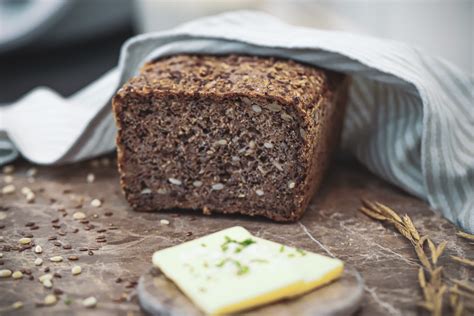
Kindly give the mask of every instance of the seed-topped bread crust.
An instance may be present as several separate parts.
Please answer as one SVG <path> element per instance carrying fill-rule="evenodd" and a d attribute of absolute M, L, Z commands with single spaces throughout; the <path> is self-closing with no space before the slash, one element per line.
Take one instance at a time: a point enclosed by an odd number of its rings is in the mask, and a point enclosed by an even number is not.
<path fill-rule="evenodd" d="M 267 57 L 178 55 L 151 62 L 144 66 L 139 75 L 129 80 L 118 92 L 113 101 L 113 106 L 118 129 L 117 144 L 122 187 L 128 201 L 136 210 L 201 209 L 206 215 L 213 212 L 261 215 L 279 221 L 293 221 L 301 217 L 311 197 L 320 184 L 332 153 L 338 143 L 344 110 L 346 84 L 343 76 L 292 61 Z"/>

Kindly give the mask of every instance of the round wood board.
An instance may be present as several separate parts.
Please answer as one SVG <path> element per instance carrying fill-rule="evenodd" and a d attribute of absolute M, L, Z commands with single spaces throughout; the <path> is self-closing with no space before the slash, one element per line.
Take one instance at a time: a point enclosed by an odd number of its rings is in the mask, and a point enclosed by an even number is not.
<path fill-rule="evenodd" d="M 245 312 L 245 315 L 269 315 L 273 316 L 300 315 L 324 316 L 343 315 L 349 315 L 357 311 L 362 300 L 364 284 L 362 278 L 358 272 L 350 269 L 346 269 L 343 275 L 339 280 L 301 296 L 276 302 Z M 179 289 L 156 268 L 151 268 L 147 273 L 141 276 L 138 286 L 138 296 L 141 307 L 147 313 L 153 315 L 182 316 L 204 315 Z"/>

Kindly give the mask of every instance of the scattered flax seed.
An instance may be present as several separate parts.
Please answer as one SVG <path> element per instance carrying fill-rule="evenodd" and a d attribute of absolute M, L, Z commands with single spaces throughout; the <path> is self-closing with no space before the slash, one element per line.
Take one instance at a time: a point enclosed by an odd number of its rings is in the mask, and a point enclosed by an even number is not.
<path fill-rule="evenodd" d="M 89 173 L 86 178 L 87 183 L 93 183 L 95 180 L 95 175 L 93 173 Z"/>
<path fill-rule="evenodd" d="M 212 190 L 218 191 L 223 189 L 224 187 L 225 186 L 221 183 L 217 183 L 212 185 Z"/>
<path fill-rule="evenodd" d="M 254 192 L 259 196 L 263 196 L 264 195 L 264 191 L 260 189 L 258 189 Z"/>
<path fill-rule="evenodd" d="M 72 256 L 68 256 L 68 260 L 72 261 L 76 261 L 79 260 L 79 257 L 74 255 L 70 255 Z"/>
<path fill-rule="evenodd" d="M 2 170 L 3 174 L 11 174 L 15 171 L 15 167 L 12 165 L 8 165 L 4 166 Z"/>
<path fill-rule="evenodd" d="M 31 168 L 30 168 L 26 171 L 26 175 L 29 177 L 35 177 L 37 175 L 38 171 L 39 170 L 33 167 Z"/>
<path fill-rule="evenodd" d="M 255 105 L 251 105 L 253 106 L 251 107 L 254 112 L 259 113 L 262 111 L 261 107 L 259 105 L 253 104 Z"/>
<path fill-rule="evenodd" d="M 109 217 L 113 215 L 113 212 L 109 211 L 108 211 L 104 213 L 104 215 Z"/>
<path fill-rule="evenodd" d="M 9 184 L 5 186 L 2 189 L 2 194 L 6 195 L 7 194 L 11 194 L 15 192 L 16 188 L 13 184 Z"/>
<path fill-rule="evenodd" d="M 34 262 L 35 265 L 37 266 L 41 266 L 43 263 L 43 259 L 40 258 L 36 258 Z"/>
<path fill-rule="evenodd" d="M 295 188 L 295 182 L 293 181 L 289 181 L 288 184 L 288 188 L 292 189 Z"/>
<path fill-rule="evenodd" d="M 97 208 L 101 206 L 102 204 L 101 200 L 97 199 L 93 199 L 90 204 L 92 205 L 90 206 L 96 207 L 97 207 Z"/>
<path fill-rule="evenodd" d="M 85 218 L 86 218 L 86 217 L 85 213 L 81 212 L 75 212 L 73 215 L 73 219 L 77 220 L 81 220 Z"/>
<path fill-rule="evenodd" d="M 61 256 L 54 256 L 50 258 L 50 261 L 53 262 L 61 262 L 63 261 L 63 257 Z"/>
<path fill-rule="evenodd" d="M 16 310 L 20 309 L 24 306 L 23 302 L 19 301 L 16 301 L 18 302 L 14 302 L 12 305 L 12 308 Z"/>
<path fill-rule="evenodd" d="M 82 268 L 80 266 L 76 265 L 77 266 L 73 266 L 71 270 L 71 271 L 73 275 L 77 275 L 81 273 L 82 272 Z"/>
<path fill-rule="evenodd" d="M 201 181 L 194 181 L 193 184 L 194 187 L 201 187 L 203 184 L 203 182 Z"/>
<path fill-rule="evenodd" d="M 94 308 L 97 304 L 97 300 L 96 298 L 91 296 L 87 298 L 82 301 L 83 306 L 89 308 Z"/>
<path fill-rule="evenodd" d="M 55 305 L 57 302 L 57 298 L 56 296 L 52 294 L 48 294 L 44 299 L 44 301 L 43 303 L 48 306 Z"/>
<path fill-rule="evenodd" d="M 178 186 L 182 184 L 183 183 L 179 180 L 175 178 L 170 178 L 168 179 L 171 184 L 178 185 Z"/>
<path fill-rule="evenodd" d="M 163 219 L 161 219 L 160 222 L 161 225 L 169 225 L 170 224 L 169 220 Z"/>
<path fill-rule="evenodd" d="M 266 142 L 264 143 L 264 147 L 268 149 L 272 149 L 274 146 L 272 143 Z"/>
<path fill-rule="evenodd" d="M 20 271 L 16 271 L 12 273 L 12 278 L 15 279 L 22 279 L 23 277 L 23 273 Z"/>
<path fill-rule="evenodd" d="M 11 276 L 12 275 L 12 271 L 8 269 L 4 269 L 0 270 L 0 278 L 7 278 Z"/>
<path fill-rule="evenodd" d="M 27 245 L 31 243 L 32 239 L 31 241 L 31 238 L 23 237 L 25 238 L 21 238 L 19 241 L 19 243 L 23 245 Z"/>

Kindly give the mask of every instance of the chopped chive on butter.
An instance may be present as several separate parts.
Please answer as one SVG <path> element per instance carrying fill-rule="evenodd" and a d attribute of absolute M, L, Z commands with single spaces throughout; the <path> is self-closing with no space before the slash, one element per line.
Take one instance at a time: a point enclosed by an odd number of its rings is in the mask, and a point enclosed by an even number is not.
<path fill-rule="evenodd" d="M 299 248 L 296 249 L 296 250 L 300 255 L 305 256 L 306 254 L 307 253 L 303 250 Z"/>
<path fill-rule="evenodd" d="M 226 315 L 239 313 L 248 309 L 282 299 L 299 295 L 328 283 L 340 277 L 345 269 L 342 261 L 280 244 L 254 236 L 243 227 L 232 227 L 182 244 L 155 252 L 153 256 L 153 264 L 157 267 L 189 297 L 204 314 L 213 314 Z"/>
<path fill-rule="evenodd" d="M 248 238 L 242 241 L 238 241 L 230 238 L 231 237 L 225 236 L 225 241 L 221 246 L 221 248 L 224 252 L 228 250 L 228 248 L 229 244 L 233 243 L 238 245 L 239 246 L 235 249 L 235 253 L 237 253 L 241 252 L 244 248 L 253 244 L 257 242 L 256 241 L 250 238 Z"/>

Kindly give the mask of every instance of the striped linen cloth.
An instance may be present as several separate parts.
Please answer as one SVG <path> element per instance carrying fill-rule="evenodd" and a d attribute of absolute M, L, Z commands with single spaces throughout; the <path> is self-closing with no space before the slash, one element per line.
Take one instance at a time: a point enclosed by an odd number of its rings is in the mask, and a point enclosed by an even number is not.
<path fill-rule="evenodd" d="M 0 109 L 0 164 L 14 159 L 17 151 L 32 162 L 43 164 L 62 164 L 89 158 L 113 150 L 115 129 L 110 109 L 110 99 L 121 84 L 134 75 L 143 63 L 152 59 L 183 52 L 214 54 L 238 53 L 284 57 L 348 74 L 352 77 L 347 114 L 343 134 L 343 147 L 375 174 L 412 194 L 429 202 L 432 208 L 466 231 L 474 233 L 474 78 L 445 61 L 428 55 L 402 43 L 345 33 L 291 26 L 260 12 L 239 11 L 196 20 L 169 31 L 140 35 L 131 39 L 123 46 L 118 67 L 66 100 L 47 88 L 37 88 L 14 104 Z"/>

